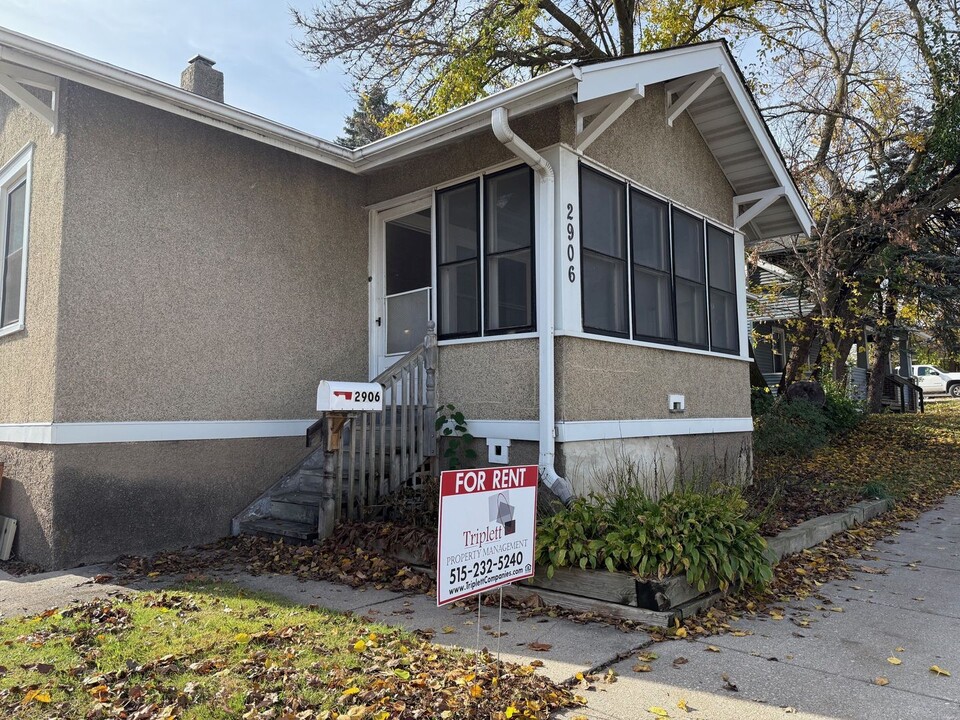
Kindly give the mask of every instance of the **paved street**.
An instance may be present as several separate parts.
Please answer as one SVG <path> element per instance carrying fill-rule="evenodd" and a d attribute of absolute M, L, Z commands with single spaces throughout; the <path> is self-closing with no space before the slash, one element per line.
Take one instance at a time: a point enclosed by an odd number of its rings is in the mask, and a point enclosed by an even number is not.
<path fill-rule="evenodd" d="M 736 628 L 751 634 L 740 637 L 729 635 L 691 641 L 652 643 L 644 633 L 625 633 L 603 624 L 578 624 L 560 619 L 532 618 L 521 621 L 513 611 L 504 611 L 499 648 L 503 659 L 524 662 L 543 660 L 543 672 L 561 682 L 585 670 L 612 667 L 619 677 L 615 683 L 597 682 L 595 691 L 579 690 L 590 701 L 587 708 L 562 716 L 626 720 L 655 716 L 648 709 L 662 707 L 671 716 L 691 719 L 852 718 L 867 720 L 906 718 L 960 718 L 960 498 L 954 498 L 878 546 L 873 561 L 855 561 L 853 566 L 870 568 L 874 572 L 858 571 L 851 580 L 827 585 L 820 590 L 832 603 L 811 600 L 792 604 L 783 620 L 761 619 L 741 621 Z M 246 587 L 278 594 L 300 603 L 356 612 L 373 620 L 422 630 L 433 629 L 436 643 L 473 648 L 477 642 L 497 652 L 497 608 L 484 607 L 478 624 L 475 609 L 436 608 L 430 597 L 373 590 L 360 591 L 327 582 L 300 582 L 289 576 L 252 576 L 238 572 L 220 574 Z M 110 569 L 100 566 L 0 582 L 0 614 L 10 616 L 122 590 L 109 584 L 94 584 L 91 578 Z M 631 670 L 640 651 L 657 653 L 651 672 L 639 674 Z M 952 677 L 937 676 L 928 669 L 934 664 L 953 673 Z M 890 681 L 884 688 L 873 683 L 880 676 Z M 725 689 L 724 673 L 737 690 Z M 899 666 L 887 662 L 890 656 L 901 660 Z M 687 712 L 677 706 L 684 699 Z"/>

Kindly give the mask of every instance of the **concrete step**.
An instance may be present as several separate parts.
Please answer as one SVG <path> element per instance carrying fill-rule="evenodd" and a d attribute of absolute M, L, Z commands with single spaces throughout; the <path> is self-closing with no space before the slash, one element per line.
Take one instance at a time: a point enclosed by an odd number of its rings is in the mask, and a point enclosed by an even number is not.
<path fill-rule="evenodd" d="M 240 534 L 263 536 L 278 539 L 282 539 L 286 542 L 301 543 L 307 543 L 316 540 L 318 534 L 317 525 L 273 518 L 260 518 L 240 522 Z"/>
<path fill-rule="evenodd" d="M 320 493 L 300 490 L 281 493 L 274 495 L 270 498 L 270 514 L 273 518 L 316 525 L 319 513 L 319 504 L 322 497 Z"/>

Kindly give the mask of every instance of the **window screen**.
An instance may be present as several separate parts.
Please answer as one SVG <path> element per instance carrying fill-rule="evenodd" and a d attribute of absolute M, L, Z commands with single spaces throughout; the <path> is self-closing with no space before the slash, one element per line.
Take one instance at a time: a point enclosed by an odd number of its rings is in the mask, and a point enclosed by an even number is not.
<path fill-rule="evenodd" d="M 631 189 L 631 232 L 633 255 L 633 295 L 634 335 L 639 338 L 671 341 L 675 340 L 673 305 L 672 266 L 669 226 L 669 204 Z"/>
<path fill-rule="evenodd" d="M 0 295 L 0 328 L 20 322 L 23 267 L 25 233 L 26 181 L 17 185 L 6 194 L 6 224 L 4 230 L 3 241 L 0 245 L 2 251 L 2 276 L 0 280 L 2 291 Z"/>
<path fill-rule="evenodd" d="M 732 353 L 739 353 L 739 330 L 737 312 L 735 256 L 734 235 L 708 224 L 707 233 L 710 298 L 710 323 L 711 347 L 716 350 Z"/>
<path fill-rule="evenodd" d="M 480 329 L 479 273 L 480 252 L 479 180 L 437 192 L 438 219 L 437 223 L 438 245 L 438 319 L 440 337 L 458 337 L 478 334 Z"/>
<path fill-rule="evenodd" d="M 626 236 L 626 191 L 623 183 L 581 165 L 580 177 L 581 191 L 581 231 L 582 253 L 583 323 L 585 329 L 624 337 L 629 334 L 627 281 Z"/>
<path fill-rule="evenodd" d="M 534 326 L 533 195 L 533 170 L 524 166 L 486 177 L 484 197 L 485 213 L 485 242 L 486 330 L 493 332 L 528 330 Z"/>
<path fill-rule="evenodd" d="M 674 208 L 672 214 L 676 295 L 677 341 L 681 344 L 704 348 L 708 346 L 706 288 L 703 226 L 703 222 L 693 216 Z"/>

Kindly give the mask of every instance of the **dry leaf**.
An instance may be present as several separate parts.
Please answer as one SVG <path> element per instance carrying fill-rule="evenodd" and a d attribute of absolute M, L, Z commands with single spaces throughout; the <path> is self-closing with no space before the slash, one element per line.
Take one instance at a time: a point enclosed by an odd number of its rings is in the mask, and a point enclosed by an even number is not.
<path fill-rule="evenodd" d="M 879 686 L 885 686 L 889 684 L 889 680 L 884 677 L 876 677 L 873 682 Z"/>
<path fill-rule="evenodd" d="M 652 668 L 650 664 L 638 663 L 633 666 L 632 671 L 640 673 L 651 672 Z"/>
<path fill-rule="evenodd" d="M 670 717 L 668 713 L 664 708 L 657 706 L 653 706 L 649 708 L 648 707 L 648 711 L 657 717 L 668 718 Z"/>
<path fill-rule="evenodd" d="M 887 657 L 887 662 L 893 665 L 898 665 L 902 664 L 902 662 L 899 658 L 893 657 Z"/>
<path fill-rule="evenodd" d="M 712 645 L 705 647 L 705 651 L 717 653 L 720 653 L 721 651 L 719 647 Z"/>
<path fill-rule="evenodd" d="M 929 669 L 937 675 L 942 676 L 950 677 L 951 673 L 947 670 L 943 669 L 936 665 L 932 665 Z"/>
<path fill-rule="evenodd" d="M 531 649 L 538 652 L 544 652 L 548 651 L 552 648 L 552 644 L 543 643 L 537 642 L 531 642 L 526 645 Z"/>

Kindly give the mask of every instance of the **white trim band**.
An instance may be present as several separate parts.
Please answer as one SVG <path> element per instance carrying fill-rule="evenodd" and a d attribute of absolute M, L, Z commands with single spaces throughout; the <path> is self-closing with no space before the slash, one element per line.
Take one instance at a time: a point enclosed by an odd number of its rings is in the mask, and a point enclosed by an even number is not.
<path fill-rule="evenodd" d="M 82 423 L 44 423 L 0 424 L 0 442 L 65 445 L 70 444 L 81 444 L 170 441 L 292 437 L 303 435 L 314 419 L 296 420 L 199 421 L 96 422 Z"/>
<path fill-rule="evenodd" d="M 570 421 L 557 423 L 557 438 L 559 442 L 567 442 L 686 435 L 716 434 L 746 432 L 753 432 L 753 420 L 749 417 L 741 418 L 691 418 L 593 421 Z"/>

